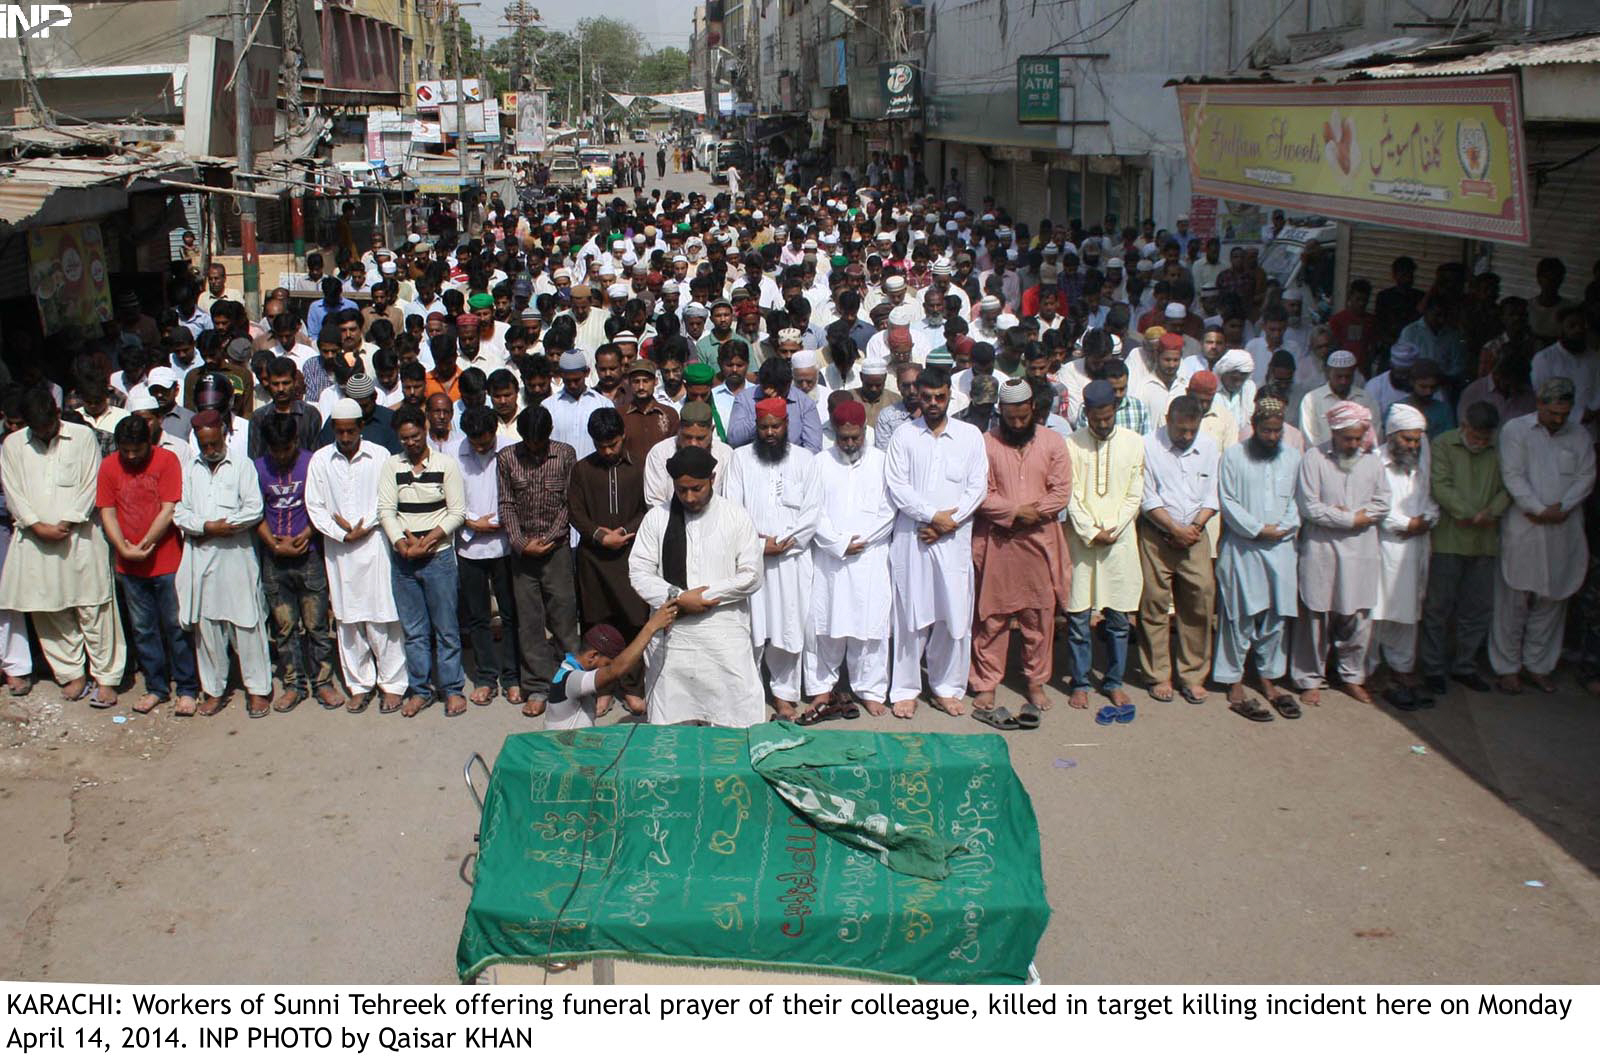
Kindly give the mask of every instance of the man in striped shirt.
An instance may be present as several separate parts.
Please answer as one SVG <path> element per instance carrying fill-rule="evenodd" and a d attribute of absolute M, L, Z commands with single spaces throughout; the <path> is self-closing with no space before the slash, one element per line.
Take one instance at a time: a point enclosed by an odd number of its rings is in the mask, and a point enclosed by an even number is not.
<path fill-rule="evenodd" d="M 430 690 L 430 674 L 436 667 L 447 716 L 454 717 L 466 712 L 458 619 L 458 572 L 452 538 L 465 521 L 464 483 L 457 458 L 429 447 L 423 413 L 407 406 L 395 414 L 394 423 L 403 450 L 386 462 L 379 477 L 377 505 L 379 519 L 393 550 L 393 592 L 405 633 L 408 687 L 401 714 L 409 719 L 424 709 L 437 695 Z"/>

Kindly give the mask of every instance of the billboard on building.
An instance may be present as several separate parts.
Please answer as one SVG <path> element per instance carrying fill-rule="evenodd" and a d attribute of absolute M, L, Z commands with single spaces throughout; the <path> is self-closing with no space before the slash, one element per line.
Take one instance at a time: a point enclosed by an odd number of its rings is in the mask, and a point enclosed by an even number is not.
<path fill-rule="evenodd" d="M 520 153 L 541 153 L 547 150 L 548 93 L 531 91 L 518 94 L 516 105 L 515 150 Z"/>
<path fill-rule="evenodd" d="M 1518 80 L 1515 74 L 1378 80 L 1337 84 L 1182 85 L 1177 90 L 1193 189 L 1199 193 L 1388 226 L 1524 245 L 1530 242 L 1530 212 Z"/>
<path fill-rule="evenodd" d="M 413 99 L 414 109 L 420 112 L 437 110 L 443 104 L 452 104 L 456 103 L 457 83 L 455 79 L 417 81 L 413 87 Z M 485 96 L 481 80 L 474 78 L 462 78 L 461 83 L 462 94 L 468 103 L 482 103 Z"/>
<path fill-rule="evenodd" d="M 235 156 L 237 149 L 235 132 L 237 128 L 235 94 L 230 86 L 236 72 L 232 42 L 204 35 L 191 35 L 188 39 L 187 81 L 185 86 L 184 149 L 192 155 Z M 276 105 L 281 52 L 278 48 L 257 44 L 250 48 L 249 74 L 252 104 L 252 151 L 264 152 L 273 148 L 277 115 Z"/>

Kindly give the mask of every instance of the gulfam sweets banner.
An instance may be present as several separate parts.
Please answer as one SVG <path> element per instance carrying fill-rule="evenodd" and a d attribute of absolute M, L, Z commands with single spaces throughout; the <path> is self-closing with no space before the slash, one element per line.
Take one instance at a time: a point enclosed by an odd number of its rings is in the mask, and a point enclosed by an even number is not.
<path fill-rule="evenodd" d="M 1518 82 L 1513 75 L 1376 80 L 1328 85 L 1182 85 L 1176 89 L 1195 192 L 1351 220 L 1523 245 L 1531 241 Z"/>

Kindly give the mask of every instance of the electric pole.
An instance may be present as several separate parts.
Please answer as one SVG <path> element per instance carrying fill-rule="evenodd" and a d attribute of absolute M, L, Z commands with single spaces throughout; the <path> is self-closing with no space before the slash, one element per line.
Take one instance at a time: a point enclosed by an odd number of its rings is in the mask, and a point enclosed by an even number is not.
<path fill-rule="evenodd" d="M 453 5 L 452 35 L 453 47 L 453 63 L 455 79 L 457 142 L 459 173 L 464 188 L 468 174 L 468 147 L 465 94 L 462 76 L 462 62 L 460 45 L 461 27 L 460 3 Z"/>
<path fill-rule="evenodd" d="M 240 209 L 243 293 L 246 310 L 253 318 L 260 313 L 260 288 L 256 201 L 251 192 L 252 181 L 247 175 L 253 171 L 252 119 L 253 105 L 252 93 L 253 83 L 249 58 L 249 32 L 246 0 L 230 0 L 231 33 L 236 64 L 234 82 L 236 132 L 236 158 L 235 187 L 244 194 L 237 197 Z"/>

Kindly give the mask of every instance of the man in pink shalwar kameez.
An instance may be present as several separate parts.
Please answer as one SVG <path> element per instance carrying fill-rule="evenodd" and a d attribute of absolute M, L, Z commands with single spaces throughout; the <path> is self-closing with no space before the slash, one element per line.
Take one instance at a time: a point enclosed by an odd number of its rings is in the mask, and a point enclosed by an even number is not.
<path fill-rule="evenodd" d="M 1033 390 L 1027 381 L 1013 379 L 999 388 L 998 423 L 984 438 L 989 465 L 987 494 L 979 508 L 974 528 L 973 549 L 977 588 L 971 678 L 976 719 L 1010 730 L 1010 716 L 1004 709 L 994 711 L 994 691 L 1004 675 L 1010 640 L 1010 621 L 1016 619 L 1023 641 L 1023 660 L 1030 704 L 1037 709 L 1049 707 L 1044 687 L 1052 673 L 1054 615 L 1067 604 L 1069 551 L 1058 515 L 1068 506 L 1072 470 L 1065 440 L 1053 430 L 1035 431 Z"/>

